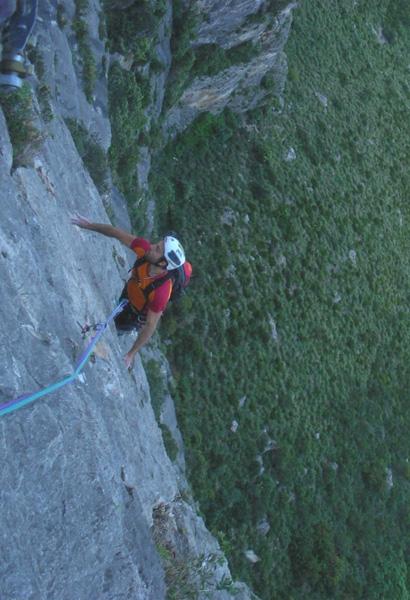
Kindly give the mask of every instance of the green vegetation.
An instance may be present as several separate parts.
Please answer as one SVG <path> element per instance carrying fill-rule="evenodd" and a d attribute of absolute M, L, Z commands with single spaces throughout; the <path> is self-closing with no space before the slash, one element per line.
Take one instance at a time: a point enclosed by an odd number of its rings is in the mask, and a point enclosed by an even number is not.
<path fill-rule="evenodd" d="M 51 89 L 45 82 L 45 66 L 42 54 L 38 46 L 28 49 L 28 58 L 30 62 L 34 66 L 35 72 L 40 82 L 40 86 L 37 92 L 37 98 L 41 114 L 42 117 L 45 123 L 49 123 L 53 118 L 53 112 L 51 104 Z"/>
<path fill-rule="evenodd" d="M 92 104 L 95 85 L 97 77 L 97 71 L 95 59 L 91 48 L 89 44 L 89 36 L 87 19 L 88 9 L 88 0 L 75 0 L 76 11 L 74 20 L 72 26 L 77 38 L 78 46 L 78 51 L 83 71 L 84 92 L 88 102 Z M 64 22 L 60 18 L 60 28 Z"/>
<path fill-rule="evenodd" d="M 164 424 L 160 424 L 163 440 L 164 446 L 166 450 L 168 456 L 173 463 L 178 457 L 178 445 L 172 434 L 172 433 L 168 426 Z"/>
<path fill-rule="evenodd" d="M 161 414 L 166 392 L 164 377 L 160 364 L 151 358 L 144 366 L 150 389 L 150 398 L 155 417 L 161 429 L 164 445 L 167 453 L 171 461 L 173 462 L 177 459 L 178 453 L 178 445 L 173 436 L 169 427 L 161 423 Z"/>
<path fill-rule="evenodd" d="M 201 21 L 201 16 L 198 8 L 187 5 L 181 0 L 173 0 L 173 18 L 172 33 L 170 43 L 172 55 L 172 60 L 171 69 L 167 78 L 166 93 L 164 100 L 164 109 L 166 110 L 174 105 L 189 82 L 192 77 L 192 69 L 195 63 L 195 52 L 193 48 L 193 43 L 197 34 L 197 29 Z"/>
<path fill-rule="evenodd" d="M 119 63 L 113 63 L 110 67 L 108 81 L 108 92 L 109 110 L 112 133 L 112 142 L 109 151 L 110 165 L 119 188 L 131 207 L 139 200 L 138 179 L 136 169 L 139 154 L 138 147 L 138 137 L 146 123 L 144 108 L 145 101 L 144 96 L 134 74 L 120 67 Z"/>
<path fill-rule="evenodd" d="M 108 162 L 106 153 L 104 149 L 101 145 L 101 140 L 97 133 L 89 133 L 83 123 L 68 118 L 64 121 L 69 129 L 78 153 L 82 160 L 100 194 L 105 194 L 109 192 L 108 175 Z"/>
<path fill-rule="evenodd" d="M 124 54 L 129 65 L 129 70 L 121 67 L 119 63 L 111 64 L 108 73 L 109 112 L 112 129 L 112 142 L 109 154 L 109 159 L 114 181 L 126 199 L 129 207 L 131 219 L 135 226 L 141 228 L 143 224 L 142 216 L 146 199 L 144 194 L 139 188 L 136 169 L 139 153 L 139 146 L 147 146 L 158 147 L 162 138 L 159 128 L 155 123 L 151 125 L 151 135 L 146 130 L 148 126 L 146 111 L 152 99 L 152 92 L 150 86 L 150 73 L 157 73 L 163 70 L 164 66 L 156 55 L 155 47 L 158 42 L 157 31 L 167 9 L 167 1 L 161 0 L 153 5 L 149 0 L 142 0 L 123 10 L 119 10 L 115 0 L 105 0 L 104 5 L 104 13 L 107 35 L 107 50 Z"/>
<path fill-rule="evenodd" d="M 299 3 L 287 52 L 290 73 L 281 116 L 266 108 L 240 121 L 228 111 L 219 116 L 205 115 L 159 153 L 153 166 L 151 186 L 157 201 L 157 232 L 171 228 L 180 231 L 195 272 L 187 298 L 164 314 L 162 329 L 175 377 L 178 418 L 185 443 L 189 479 L 208 526 L 232 541 L 228 556 L 234 577 L 246 581 L 263 600 L 309 597 L 313 599 L 410 598 L 409 496 L 410 492 L 410 423 L 408 382 L 410 374 L 409 252 L 410 228 L 408 159 L 410 150 L 409 82 L 410 18 L 404 4 L 386 0 L 355 3 L 342 0 L 337 3 Z M 244 555 L 251 548 L 261 560 L 252 565 Z M 271 527 L 263 536 L 256 527 L 266 520 Z M 230 429 L 233 419 L 240 425 L 235 433 Z M 185 60 L 193 60 L 186 42 Z"/>
<path fill-rule="evenodd" d="M 41 115 L 45 123 L 49 123 L 54 117 L 52 108 L 51 103 L 51 87 L 44 84 L 39 87 L 37 94 L 37 99 L 39 104 Z"/>
<path fill-rule="evenodd" d="M 159 423 L 161 414 L 163 401 L 164 401 L 165 393 L 164 379 L 160 365 L 157 361 L 151 359 L 143 366 L 149 383 L 151 403 L 156 419 Z"/>
<path fill-rule="evenodd" d="M 164 102 L 165 109 L 169 109 L 177 102 L 185 88 L 197 77 L 212 77 L 224 70 L 241 63 L 248 63 L 260 54 L 260 45 L 248 40 L 226 50 L 215 43 L 196 45 L 197 31 L 199 26 L 204 18 L 199 4 L 194 6 L 181 0 L 173 0 L 173 24 L 171 42 L 172 60 L 171 69 L 167 81 L 167 87 Z M 280 10 L 290 3 L 282 0 L 272 0 L 265 4 L 265 9 L 248 16 L 245 26 L 267 21 L 272 22 Z"/>
<path fill-rule="evenodd" d="M 105 0 L 104 5 L 104 11 L 106 16 L 108 41 L 107 48 L 111 52 L 118 52 L 127 56 L 132 55 L 136 65 L 142 65 L 154 58 L 155 54 L 154 48 L 157 41 L 157 33 L 159 24 L 167 9 L 167 4 L 166 0 L 161 0 L 153 4 L 148 0 L 142 0 L 133 4 L 125 10 L 118 10 L 118 6 L 116 0 Z"/>
<path fill-rule="evenodd" d="M 14 169 L 20 166 L 25 166 L 31 163 L 37 150 L 39 150 L 43 142 L 44 138 L 43 134 L 38 130 L 34 123 L 35 117 L 32 96 L 32 92 L 29 84 L 24 83 L 22 89 L 12 94 L 4 93 L 0 93 L 0 105 L 2 109 L 6 120 L 10 141 L 13 147 L 13 163 L 12 168 Z"/>
<path fill-rule="evenodd" d="M 220 71 L 241 63 L 248 63 L 259 54 L 259 47 L 251 42 L 245 42 L 227 50 L 225 50 L 216 44 L 203 45 L 196 48 L 194 52 L 194 62 L 191 74 L 191 78 L 198 76 L 214 76 Z"/>
<path fill-rule="evenodd" d="M 242 585 L 225 576 L 215 585 L 214 579 L 216 567 L 223 565 L 226 561 L 224 556 L 221 552 L 205 555 L 192 556 L 186 546 L 182 543 L 175 544 L 175 528 L 178 522 L 174 515 L 169 514 L 171 506 L 162 504 L 153 512 L 154 522 L 152 528 L 153 539 L 163 563 L 167 588 L 167 600 L 197 600 L 204 597 L 211 597 L 210 594 L 216 590 L 228 591 L 231 597 L 237 596 L 242 590 Z"/>
<path fill-rule="evenodd" d="M 65 14 L 65 7 L 63 3 L 60 1 L 57 5 L 57 10 L 56 15 L 57 23 L 60 29 L 63 30 L 66 25 L 67 25 L 68 21 Z"/>
<path fill-rule="evenodd" d="M 173 27 L 171 41 L 172 60 L 171 69 L 167 81 L 167 88 L 164 103 L 165 108 L 168 109 L 176 103 L 183 91 L 195 77 L 207 76 L 211 77 L 222 71 L 240 63 L 247 63 L 260 53 L 259 46 L 254 44 L 250 41 L 244 42 L 226 50 L 216 44 L 211 44 L 195 46 L 196 33 L 202 19 L 200 10 L 188 5 L 181 0 L 175 0 L 173 4 Z M 257 17 L 264 20 L 272 15 L 268 13 L 256 13 L 253 19 L 249 17 L 249 22 Z"/>

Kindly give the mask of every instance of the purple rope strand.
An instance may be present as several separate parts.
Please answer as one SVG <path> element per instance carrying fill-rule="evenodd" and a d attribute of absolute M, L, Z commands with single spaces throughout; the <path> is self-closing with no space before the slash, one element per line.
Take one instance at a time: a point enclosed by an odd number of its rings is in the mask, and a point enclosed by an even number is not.
<path fill-rule="evenodd" d="M 75 379 L 84 365 L 87 361 L 90 355 L 92 350 L 99 338 L 102 334 L 110 321 L 121 311 L 128 302 L 127 300 L 123 300 L 116 308 L 107 320 L 103 323 L 101 328 L 91 341 L 77 363 L 72 375 L 49 387 L 38 392 L 26 395 L 8 402 L 0 406 L 0 416 L 9 412 L 11 412 L 55 390 L 68 384 Z"/>

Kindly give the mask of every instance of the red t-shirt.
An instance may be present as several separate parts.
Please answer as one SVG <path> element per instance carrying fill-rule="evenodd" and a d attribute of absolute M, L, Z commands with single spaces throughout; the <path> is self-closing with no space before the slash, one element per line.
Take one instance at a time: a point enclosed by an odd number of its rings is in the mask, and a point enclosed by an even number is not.
<path fill-rule="evenodd" d="M 154 277 L 150 277 L 148 273 L 149 263 L 147 262 L 138 268 L 138 276 L 133 268 L 131 279 L 127 282 L 127 289 L 129 300 L 138 310 L 142 310 L 146 302 L 146 298 L 140 288 L 145 289 L 151 282 L 165 275 L 166 271 Z M 142 312 L 146 313 L 150 310 L 156 313 L 164 312 L 172 290 L 172 284 L 171 280 L 167 280 L 164 284 L 155 289 L 149 296 L 148 303 Z M 146 251 L 150 248 L 151 244 L 146 240 L 142 238 L 135 238 L 130 247 L 139 258 L 145 255 Z"/>

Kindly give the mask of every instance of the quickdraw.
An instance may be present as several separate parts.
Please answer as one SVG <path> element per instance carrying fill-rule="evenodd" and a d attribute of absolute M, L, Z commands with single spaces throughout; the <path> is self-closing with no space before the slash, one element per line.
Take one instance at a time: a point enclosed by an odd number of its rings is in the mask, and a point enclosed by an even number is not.
<path fill-rule="evenodd" d="M 83 326 L 77 321 L 78 326 L 79 325 L 81 329 L 82 339 L 84 339 L 86 334 L 90 331 L 98 331 L 104 327 L 105 327 L 105 323 L 97 323 L 93 325 L 89 325 L 87 324 Z"/>

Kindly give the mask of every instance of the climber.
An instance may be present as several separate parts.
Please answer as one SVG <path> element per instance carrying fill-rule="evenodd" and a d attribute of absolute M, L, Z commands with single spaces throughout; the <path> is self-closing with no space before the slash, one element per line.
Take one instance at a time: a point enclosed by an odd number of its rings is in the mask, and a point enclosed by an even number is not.
<path fill-rule="evenodd" d="M 35 23 L 37 10 L 37 0 L 0 0 L 0 44 L 1 50 L 0 73 L 0 91 L 12 92 L 21 89 L 24 79 L 29 76 L 34 74 L 34 68 L 27 58 L 26 48 L 35 47 L 35 39 L 31 34 Z"/>
<path fill-rule="evenodd" d="M 120 332 L 135 330 L 139 331 L 139 335 L 131 349 L 125 354 L 124 359 L 126 366 L 130 368 L 134 356 L 151 337 L 156 329 L 157 325 L 171 295 L 173 283 L 171 274 L 180 267 L 186 263 L 184 251 L 178 240 L 174 237 L 168 236 L 154 245 L 142 238 L 137 238 L 133 235 L 111 225 L 92 222 L 77 213 L 71 220 L 72 224 L 84 229 L 100 233 L 106 236 L 115 238 L 136 253 L 137 260 L 132 271 L 132 275 L 123 290 L 120 299 L 128 299 L 129 303 L 115 319 L 116 328 Z M 162 277 L 166 282 L 158 282 Z M 187 271 L 188 279 L 191 273 Z M 148 298 L 144 293 L 146 289 Z"/>

